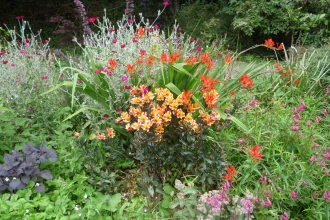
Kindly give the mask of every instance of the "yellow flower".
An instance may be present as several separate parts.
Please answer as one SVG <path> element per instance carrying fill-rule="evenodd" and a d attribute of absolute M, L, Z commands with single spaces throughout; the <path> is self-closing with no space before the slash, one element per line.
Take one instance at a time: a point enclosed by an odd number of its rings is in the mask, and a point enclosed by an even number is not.
<path fill-rule="evenodd" d="M 130 106 L 129 111 L 129 115 L 135 116 L 136 118 L 136 108 L 135 108 L 132 106 Z"/>
<path fill-rule="evenodd" d="M 74 132 L 74 137 L 79 137 L 80 135 L 80 133 L 76 132 Z"/>
<path fill-rule="evenodd" d="M 140 124 L 137 122 L 133 122 L 135 123 L 132 123 L 131 127 L 135 130 L 139 130 L 140 128 Z"/>
<path fill-rule="evenodd" d="M 149 129 L 150 129 L 152 125 L 152 121 L 151 120 L 147 120 L 141 125 L 141 129 L 145 131 L 149 131 Z"/>
<path fill-rule="evenodd" d="M 182 109 L 177 109 L 176 116 L 176 117 L 181 119 L 185 117 L 185 114 Z"/>
<path fill-rule="evenodd" d="M 163 116 L 164 121 L 167 122 L 171 121 L 171 112 L 169 111 L 167 111 Z"/>
<path fill-rule="evenodd" d="M 112 138 L 116 136 L 115 135 L 113 128 L 107 128 L 107 136 L 108 138 Z"/>
<path fill-rule="evenodd" d="M 139 116 L 138 117 L 138 122 L 141 123 L 146 122 L 144 121 L 148 120 L 147 114 L 148 113 L 144 112 Z"/>
<path fill-rule="evenodd" d="M 160 93 L 161 94 L 157 94 L 156 100 L 159 101 L 163 101 L 165 97 L 164 96 L 164 95 Z"/>
<path fill-rule="evenodd" d="M 140 105 L 140 106 L 144 104 L 143 98 L 142 100 L 140 97 L 135 97 L 131 99 L 131 103 L 136 105 Z"/>
<path fill-rule="evenodd" d="M 191 123 L 191 127 L 194 131 L 195 132 L 197 133 L 199 128 L 198 124 L 194 121 L 196 120 L 193 120 L 189 123 Z"/>
<path fill-rule="evenodd" d="M 164 133 L 164 127 L 162 125 L 158 125 L 155 130 L 155 134 L 158 135 L 162 133 Z"/>
<path fill-rule="evenodd" d="M 123 112 L 121 113 L 121 117 L 123 121 L 123 122 L 128 123 L 130 122 L 130 116 L 127 112 Z"/>
<path fill-rule="evenodd" d="M 155 115 L 152 120 L 154 122 L 152 123 L 158 124 L 156 125 L 162 124 L 162 120 L 159 115 Z"/>
<path fill-rule="evenodd" d="M 194 113 L 199 107 L 200 106 L 196 103 L 188 103 L 187 110 L 189 113 Z"/>
<path fill-rule="evenodd" d="M 212 118 L 216 121 L 220 120 L 220 116 L 219 112 L 215 112 L 213 110 L 210 116 Z"/>
<path fill-rule="evenodd" d="M 178 103 L 176 100 L 173 100 L 173 101 L 169 106 L 170 109 L 174 111 L 175 110 L 176 110 L 179 104 Z"/>
<path fill-rule="evenodd" d="M 122 118 L 121 120 L 121 117 L 117 117 L 119 118 L 115 119 L 115 121 L 117 124 L 121 122 Z"/>
<path fill-rule="evenodd" d="M 173 96 L 167 96 L 165 100 L 165 104 L 168 105 L 170 105 L 174 100 Z"/>
<path fill-rule="evenodd" d="M 184 119 L 184 121 L 189 122 L 193 121 L 192 115 L 193 114 L 190 113 L 186 114 L 186 115 Z"/>

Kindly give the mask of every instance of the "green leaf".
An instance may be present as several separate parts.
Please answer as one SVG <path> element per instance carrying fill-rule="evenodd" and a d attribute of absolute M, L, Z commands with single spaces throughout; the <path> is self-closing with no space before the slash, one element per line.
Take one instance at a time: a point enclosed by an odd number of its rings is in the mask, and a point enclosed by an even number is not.
<path fill-rule="evenodd" d="M 167 194 L 171 194 L 172 191 L 174 191 L 174 188 L 171 186 L 167 184 L 163 187 L 163 189 Z"/>
<path fill-rule="evenodd" d="M 118 209 L 117 207 L 118 205 L 121 201 L 121 195 L 122 194 L 119 193 L 115 194 L 111 196 L 110 197 L 109 201 L 108 202 L 109 208 L 108 210 L 112 212 L 116 212 Z"/>

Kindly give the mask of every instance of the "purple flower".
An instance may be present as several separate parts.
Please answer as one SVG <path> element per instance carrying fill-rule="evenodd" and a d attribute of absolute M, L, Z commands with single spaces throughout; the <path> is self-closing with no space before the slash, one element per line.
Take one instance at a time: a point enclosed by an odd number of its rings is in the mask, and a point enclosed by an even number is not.
<path fill-rule="evenodd" d="M 239 139 L 238 140 L 239 144 L 240 143 L 244 142 L 244 140 L 245 139 L 241 138 Z"/>
<path fill-rule="evenodd" d="M 33 88 L 36 89 L 39 87 L 36 85 L 34 85 Z"/>
<path fill-rule="evenodd" d="M 284 214 L 280 216 L 280 220 L 288 220 L 289 218 L 288 214 L 285 212 L 284 213 Z"/>
<path fill-rule="evenodd" d="M 241 210 L 243 214 L 245 214 L 252 213 L 254 208 L 254 206 L 252 202 L 250 200 L 246 199 L 242 198 L 244 199 L 241 199 L 242 208 Z"/>
<path fill-rule="evenodd" d="M 291 195 L 294 201 L 295 200 L 297 199 L 297 195 L 295 191 L 293 190 L 291 191 Z"/>

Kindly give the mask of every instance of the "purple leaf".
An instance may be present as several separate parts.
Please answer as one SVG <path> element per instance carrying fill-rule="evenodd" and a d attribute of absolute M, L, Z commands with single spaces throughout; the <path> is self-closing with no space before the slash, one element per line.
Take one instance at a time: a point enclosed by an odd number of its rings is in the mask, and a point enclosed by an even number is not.
<path fill-rule="evenodd" d="M 56 153 L 55 150 L 48 150 L 46 155 L 46 159 L 47 158 L 52 162 L 58 161 L 57 160 L 58 158 Z"/>
<path fill-rule="evenodd" d="M 28 184 L 29 180 L 30 182 L 30 177 L 28 176 L 23 176 L 22 178 L 21 176 L 21 181 L 26 184 Z"/>
<path fill-rule="evenodd" d="M 14 179 L 12 179 L 12 180 L 9 184 L 9 185 L 12 189 L 16 189 L 21 183 L 21 180 L 18 178 Z"/>
<path fill-rule="evenodd" d="M 4 156 L 4 160 L 6 164 L 10 164 L 10 165 L 14 163 L 15 157 L 9 154 L 5 154 Z"/>
<path fill-rule="evenodd" d="M 36 191 L 40 193 L 43 192 L 45 192 L 45 188 L 44 184 L 40 183 L 38 184 L 37 182 L 36 187 Z"/>
<path fill-rule="evenodd" d="M 32 154 L 34 151 L 33 145 L 32 142 L 28 144 L 23 146 L 22 148 L 24 152 L 28 155 Z"/>
<path fill-rule="evenodd" d="M 45 179 L 52 179 L 53 177 L 50 171 L 48 170 L 43 170 L 40 172 L 40 176 Z"/>

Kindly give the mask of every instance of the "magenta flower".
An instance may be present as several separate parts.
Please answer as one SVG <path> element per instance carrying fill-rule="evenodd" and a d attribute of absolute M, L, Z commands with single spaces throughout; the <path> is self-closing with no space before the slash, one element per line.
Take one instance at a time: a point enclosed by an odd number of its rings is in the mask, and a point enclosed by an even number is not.
<path fill-rule="evenodd" d="M 101 71 L 101 69 L 96 69 L 95 72 L 97 74 L 99 74 Z"/>
<path fill-rule="evenodd" d="M 170 3 L 166 0 L 163 2 L 163 3 L 164 6 L 168 6 L 169 4 Z"/>
<path fill-rule="evenodd" d="M 24 44 L 24 48 L 26 48 L 30 45 L 27 43 L 26 43 Z"/>
<path fill-rule="evenodd" d="M 311 126 L 311 122 L 312 121 L 308 120 L 307 125 L 309 128 Z"/>
<path fill-rule="evenodd" d="M 104 114 L 103 117 L 104 118 L 106 119 L 110 117 L 109 116 L 108 114 Z"/>
<path fill-rule="evenodd" d="M 121 79 L 122 81 L 123 82 L 124 82 L 128 80 L 128 76 L 124 75 L 124 77 L 123 75 Z"/>
<path fill-rule="evenodd" d="M 293 125 L 291 129 L 293 130 L 291 131 L 295 131 L 299 130 L 299 126 L 295 125 Z"/>
<path fill-rule="evenodd" d="M 322 112 L 325 114 L 323 115 L 328 115 L 327 109 L 323 109 Z"/>
<path fill-rule="evenodd" d="M 120 112 L 121 110 L 122 109 L 118 108 L 117 107 L 116 112 Z"/>
<path fill-rule="evenodd" d="M 114 39 L 113 38 L 112 43 L 116 43 L 117 41 L 118 40 Z"/>
<path fill-rule="evenodd" d="M 13 63 L 13 64 L 10 65 L 13 67 L 15 67 L 17 65 Z"/>
<path fill-rule="evenodd" d="M 319 116 L 316 116 L 316 120 L 317 122 L 321 122 L 322 120 L 323 119 Z"/>
<path fill-rule="evenodd" d="M 263 205 L 267 207 L 271 207 L 272 205 L 271 201 L 270 201 L 268 197 L 266 201 L 262 200 L 264 201 L 262 201 Z"/>
<path fill-rule="evenodd" d="M 16 16 L 16 19 L 19 20 L 24 18 L 24 16 Z"/>
<path fill-rule="evenodd" d="M 91 23 L 93 23 L 97 20 L 99 19 L 95 17 L 90 17 L 92 18 L 88 18 L 88 22 Z"/>
<path fill-rule="evenodd" d="M 133 39 L 132 42 L 135 43 L 139 41 L 137 39 Z"/>
<path fill-rule="evenodd" d="M 288 220 L 289 218 L 288 214 L 285 212 L 284 213 L 284 214 L 280 216 L 280 220 Z"/>
<path fill-rule="evenodd" d="M 34 85 L 33 88 L 36 89 L 39 87 L 36 85 Z"/>
<path fill-rule="evenodd" d="M 316 156 L 314 155 L 313 154 L 309 160 L 311 162 L 313 162 L 315 160 Z"/>
<path fill-rule="evenodd" d="M 238 138 L 238 143 L 241 143 L 245 141 L 243 140 L 245 139 L 241 138 L 239 140 Z"/>
<path fill-rule="evenodd" d="M 29 43 L 31 40 L 31 38 L 26 38 L 26 43 Z"/>
<path fill-rule="evenodd" d="M 44 81 L 48 79 L 48 76 L 42 76 L 42 80 Z"/>
<path fill-rule="evenodd" d="M 291 195 L 294 201 L 295 200 L 297 199 L 297 195 L 295 191 L 293 190 L 291 191 Z"/>
<path fill-rule="evenodd" d="M 156 23 L 153 27 L 154 29 L 158 29 L 159 27 Z"/>
<path fill-rule="evenodd" d="M 202 50 L 200 49 L 202 48 L 198 47 L 197 46 L 196 51 L 200 52 Z"/>
<path fill-rule="evenodd" d="M 25 54 L 25 50 L 20 50 L 21 55 L 22 54 Z"/>
<path fill-rule="evenodd" d="M 127 45 L 123 44 L 122 43 L 121 48 L 125 48 L 125 46 Z"/>
<path fill-rule="evenodd" d="M 33 108 L 31 107 L 30 106 L 29 111 L 33 111 Z"/>
<path fill-rule="evenodd" d="M 2 60 L 4 61 L 1 63 L 6 64 L 8 63 L 8 60 Z"/>
<path fill-rule="evenodd" d="M 131 86 L 127 85 L 126 85 L 122 87 L 125 89 L 128 90 L 132 89 L 131 88 Z"/>
<path fill-rule="evenodd" d="M 49 40 L 44 40 L 45 45 L 46 44 L 49 43 Z"/>

